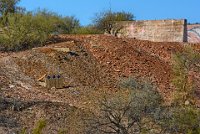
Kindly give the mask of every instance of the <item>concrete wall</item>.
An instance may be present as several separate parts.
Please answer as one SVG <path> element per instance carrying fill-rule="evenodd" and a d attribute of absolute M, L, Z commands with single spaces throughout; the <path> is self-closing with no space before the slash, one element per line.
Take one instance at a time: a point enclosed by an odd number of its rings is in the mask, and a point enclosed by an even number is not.
<path fill-rule="evenodd" d="M 159 42 L 186 42 L 187 40 L 187 21 L 185 20 L 150 20 L 146 21 L 131 21 L 115 22 L 117 23 L 113 25 L 113 29 L 112 34 L 114 34 L 119 37 L 123 37 L 134 38 L 143 40 L 147 40 Z"/>
<path fill-rule="evenodd" d="M 188 34 L 188 42 L 195 43 L 200 43 L 200 24 L 191 24 L 193 25 L 189 25 L 187 26 Z"/>

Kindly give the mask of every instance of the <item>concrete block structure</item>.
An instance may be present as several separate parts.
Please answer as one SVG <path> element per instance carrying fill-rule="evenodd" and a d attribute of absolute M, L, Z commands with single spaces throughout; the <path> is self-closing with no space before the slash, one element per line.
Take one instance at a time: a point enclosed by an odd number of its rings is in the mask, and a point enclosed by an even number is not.
<path fill-rule="evenodd" d="M 187 42 L 187 20 L 183 19 L 181 20 L 156 20 L 136 21 L 126 21 L 116 22 L 112 27 L 111 34 L 116 35 L 114 36 L 121 37 L 134 38 L 142 40 L 148 40 L 158 42 Z"/>

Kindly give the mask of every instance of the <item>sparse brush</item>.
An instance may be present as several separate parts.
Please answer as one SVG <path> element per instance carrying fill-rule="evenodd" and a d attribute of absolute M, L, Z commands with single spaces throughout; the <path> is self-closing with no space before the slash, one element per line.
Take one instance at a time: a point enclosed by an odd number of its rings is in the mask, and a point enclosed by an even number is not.
<path fill-rule="evenodd" d="M 58 134 L 67 134 L 67 131 L 64 129 L 60 129 L 58 132 Z"/>
<path fill-rule="evenodd" d="M 74 29 L 75 30 L 71 33 L 78 34 L 101 34 L 103 33 L 99 30 L 92 26 L 84 26 L 86 27 L 81 27 Z"/>
<path fill-rule="evenodd" d="M 26 130 L 27 129 L 23 128 L 20 133 L 21 134 L 26 134 Z"/>
<path fill-rule="evenodd" d="M 146 131 L 148 126 L 147 124 L 151 122 L 151 123 L 156 124 L 153 120 L 153 114 L 156 110 L 162 103 L 162 99 L 160 95 L 157 91 L 152 88 L 154 86 L 147 86 L 148 84 L 141 82 L 136 81 L 138 80 L 131 78 L 127 78 L 129 79 L 125 79 L 121 80 L 120 86 L 125 90 L 120 90 L 116 93 L 111 96 L 105 96 L 105 98 L 99 103 L 100 105 L 100 114 L 89 121 L 91 121 L 90 126 L 89 132 L 92 133 L 113 133 L 124 134 L 139 133 L 143 132 L 144 128 Z M 150 130 L 154 129 L 154 127 L 152 127 L 147 131 L 150 132 Z M 146 122 L 143 122 L 145 118 Z"/>
<path fill-rule="evenodd" d="M 46 11 L 47 10 L 40 11 L 40 10 L 35 13 L 30 12 L 26 13 L 9 13 L 5 16 L 1 17 L 2 21 L 0 21 L 0 29 L 2 29 L 2 34 L 0 34 L 0 49 L 2 49 L 8 51 L 16 51 L 44 45 L 52 36 L 52 35 L 65 33 L 69 34 L 70 33 L 76 28 L 80 25 L 78 20 L 74 17 L 62 17 L 54 13 Z"/>
<path fill-rule="evenodd" d="M 166 107 L 161 111 L 159 116 L 156 117 L 160 117 L 156 120 L 158 124 L 160 124 L 163 130 L 163 133 L 170 133 L 174 134 L 176 133 L 193 134 L 199 134 L 200 126 L 200 109 L 192 106 L 169 106 L 171 107 Z"/>
<path fill-rule="evenodd" d="M 42 130 L 46 127 L 46 121 L 42 119 L 43 120 L 39 120 L 36 125 L 36 126 L 33 130 L 33 134 L 42 134 Z"/>
<path fill-rule="evenodd" d="M 196 64 L 199 64 L 200 62 L 200 53 L 192 49 L 192 47 L 188 46 L 186 46 L 183 51 L 184 52 L 178 52 L 172 56 L 173 62 L 172 71 L 173 73 L 173 77 L 172 82 L 176 89 L 176 90 L 174 93 L 174 99 L 175 103 L 182 104 L 183 104 L 187 101 L 193 102 L 195 101 L 194 99 L 195 83 L 193 83 L 193 81 L 190 76 L 190 71 L 197 70 L 195 71 L 200 72 L 200 67 Z"/>

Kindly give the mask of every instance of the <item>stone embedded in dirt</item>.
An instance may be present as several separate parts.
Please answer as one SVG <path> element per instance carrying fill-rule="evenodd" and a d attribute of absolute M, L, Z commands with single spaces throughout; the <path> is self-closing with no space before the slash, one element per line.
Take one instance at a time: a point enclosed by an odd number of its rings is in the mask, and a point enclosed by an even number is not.
<path fill-rule="evenodd" d="M 9 85 L 9 88 L 14 88 L 16 86 L 14 85 Z"/>
<path fill-rule="evenodd" d="M 189 105 L 190 103 L 187 99 L 185 102 L 185 105 Z"/>

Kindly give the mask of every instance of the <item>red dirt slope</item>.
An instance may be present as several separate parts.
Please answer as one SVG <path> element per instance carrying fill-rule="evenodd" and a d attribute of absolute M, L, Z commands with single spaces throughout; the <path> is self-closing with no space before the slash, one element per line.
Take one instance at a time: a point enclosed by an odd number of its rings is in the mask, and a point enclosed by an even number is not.
<path fill-rule="evenodd" d="M 117 79 L 124 77 L 128 77 L 132 76 L 133 77 L 151 80 L 154 84 L 158 86 L 159 89 L 163 94 L 166 99 L 170 97 L 170 93 L 173 88 L 170 84 L 171 76 L 170 77 L 171 71 L 171 55 L 176 52 L 182 50 L 184 44 L 182 43 L 157 42 L 144 41 L 132 39 L 118 38 L 110 36 L 102 35 L 80 36 L 67 36 L 63 35 L 62 38 L 66 39 L 77 40 L 84 42 L 84 46 L 91 52 L 105 69 L 107 74 L 113 76 Z M 199 50 L 200 47 L 196 46 Z"/>

